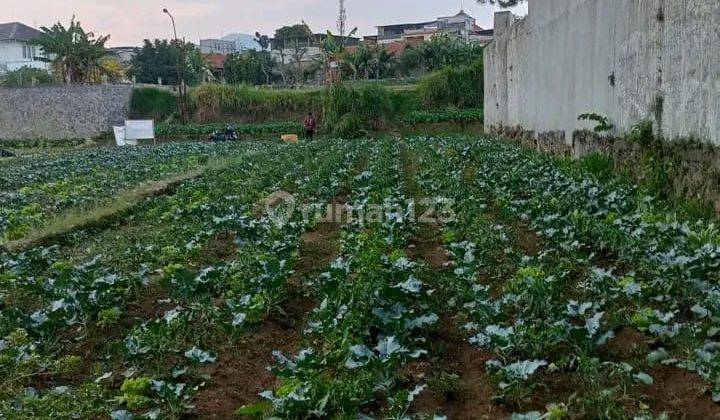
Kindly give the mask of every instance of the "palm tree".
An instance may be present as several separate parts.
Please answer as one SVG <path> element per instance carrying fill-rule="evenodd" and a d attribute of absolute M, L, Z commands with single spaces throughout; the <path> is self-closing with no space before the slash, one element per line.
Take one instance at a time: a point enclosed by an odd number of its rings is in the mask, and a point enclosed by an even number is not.
<path fill-rule="evenodd" d="M 92 32 L 85 32 L 80 23 L 75 21 L 74 15 L 69 27 L 65 28 L 62 24 L 58 22 L 50 28 L 42 27 L 42 35 L 32 43 L 40 47 L 45 55 L 41 59 L 46 62 L 52 63 L 56 73 L 65 84 L 78 83 L 90 83 L 97 74 L 102 71 L 101 59 L 107 55 L 105 44 L 110 36 L 101 36 L 96 39 Z"/>

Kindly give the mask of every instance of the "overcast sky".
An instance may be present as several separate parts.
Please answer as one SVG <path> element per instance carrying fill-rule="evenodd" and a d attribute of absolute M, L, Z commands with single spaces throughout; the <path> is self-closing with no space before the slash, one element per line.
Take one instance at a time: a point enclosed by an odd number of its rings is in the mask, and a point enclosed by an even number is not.
<path fill-rule="evenodd" d="M 337 0 L 225 0 L 205 1 L 191 0 L 0 0 L 0 23 L 8 20 L 19 21 L 34 27 L 49 26 L 59 20 L 66 24 L 74 14 L 82 23 L 84 28 L 103 35 L 110 34 L 109 46 L 140 45 L 144 38 L 168 38 L 172 36 L 171 24 L 167 16 L 161 13 L 165 6 L 174 13 L 180 36 L 194 42 L 201 38 L 219 37 L 223 34 L 236 32 L 252 34 L 256 31 L 272 34 L 275 29 L 286 24 L 297 23 L 303 18 L 315 32 L 323 32 L 328 29 L 335 30 L 338 5 Z M 461 0 L 346 0 L 349 28 L 358 26 L 360 35 L 376 34 L 375 25 L 431 20 L 439 16 L 445 16 L 457 13 L 461 6 Z M 485 28 L 492 27 L 493 7 L 478 4 L 473 0 L 464 0 L 464 8 L 466 12 L 477 18 L 479 25 Z M 525 14 L 527 5 L 515 10 L 517 14 Z"/>

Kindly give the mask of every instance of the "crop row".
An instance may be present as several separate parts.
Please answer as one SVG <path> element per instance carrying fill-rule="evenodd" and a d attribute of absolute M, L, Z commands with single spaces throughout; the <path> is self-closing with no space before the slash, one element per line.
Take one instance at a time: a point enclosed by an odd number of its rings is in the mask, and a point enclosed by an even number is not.
<path fill-rule="evenodd" d="M 170 176 L 202 167 L 214 159 L 229 159 L 257 146 L 248 144 L 242 148 L 232 145 L 218 145 L 194 143 L 180 144 L 176 143 L 155 147 L 121 148 L 100 148 L 77 151 L 66 151 L 48 156 L 32 156 L 20 158 L 0 168 L 0 239 L 12 240 L 21 238 L 32 229 L 44 227 L 52 218 L 65 211 L 81 212 L 102 204 L 125 190 L 130 190 L 140 184 L 161 180 Z"/>
<path fill-rule="evenodd" d="M 484 112 L 482 108 L 472 109 L 465 109 L 447 108 L 449 109 L 435 110 L 425 110 L 413 111 L 407 114 L 403 119 L 403 124 L 412 125 L 427 123 L 436 123 L 447 122 L 462 123 L 483 121 Z"/>
<path fill-rule="evenodd" d="M 326 271 L 310 282 L 319 305 L 315 309 L 304 332 L 306 346 L 293 358 L 277 352 L 274 372 L 282 378 L 282 385 L 262 394 L 272 404 L 268 411 L 281 418 L 303 418 L 309 413 L 317 417 L 326 418 L 380 415 L 386 418 L 403 418 L 415 396 L 425 388 L 423 383 L 409 384 L 401 379 L 400 372 L 427 354 L 426 343 L 427 329 L 437 321 L 437 315 L 428 311 L 426 286 L 417 278 L 418 265 L 408 259 L 404 251 L 413 223 L 408 217 L 397 144 L 384 141 L 371 151 L 369 161 L 373 163 L 355 178 L 347 204 L 351 216 L 342 233 L 341 254 Z M 384 215 L 359 219 L 358 214 L 371 214 L 375 205 L 385 205 Z M 243 412 L 252 412 L 253 407 L 246 407 Z"/>
<path fill-rule="evenodd" d="M 581 171 L 561 170 L 553 161 L 492 139 L 417 139 L 412 143 L 424 166 L 423 186 L 430 191 L 451 191 L 458 210 L 463 209 L 457 222 L 444 226 L 446 245 L 453 252 L 456 268 L 448 289 L 462 304 L 457 307 L 472 344 L 493 351 L 498 358 L 489 362 L 487 368 L 495 377 L 499 398 L 509 406 L 519 407 L 540 388 L 551 390 L 542 402 L 531 409 L 571 412 L 578 416 L 627 415 L 625 400 L 638 399 L 636 415 L 647 415 L 640 388 L 652 386 L 654 373 L 664 377 L 664 369 L 674 366 L 695 372 L 711 383 L 717 400 L 717 363 L 718 299 L 717 278 L 720 247 L 716 229 L 710 224 L 682 222 L 649 197 L 637 197 L 635 189 L 619 184 L 602 184 Z M 573 399 L 553 385 L 560 379 L 580 385 Z M 631 356 L 619 341 L 632 336 L 638 351 Z M 479 286 L 475 281 L 478 277 L 486 280 Z"/>
<path fill-rule="evenodd" d="M 156 130 L 156 135 L 163 137 L 173 137 L 188 136 L 193 137 L 209 135 L 218 130 L 225 130 L 228 126 L 232 126 L 239 135 L 281 134 L 300 134 L 303 129 L 302 124 L 295 122 L 274 122 L 276 123 L 253 124 L 221 124 L 217 123 L 180 125 L 178 124 L 168 124 L 162 123 L 157 125 Z"/>
<path fill-rule="evenodd" d="M 142 296 L 146 284 L 160 284 L 172 304 L 159 319 L 144 319 L 133 327 L 125 337 L 108 343 L 105 349 L 108 357 L 99 387 L 92 378 L 76 388 L 63 387 L 61 395 L 51 392 L 20 400 L 29 413 L 57 400 L 65 403 L 74 396 L 90 394 L 99 401 L 106 398 L 105 380 L 118 374 L 111 360 L 134 365 L 136 374 L 123 384 L 119 402 L 129 409 L 157 408 L 171 412 L 183 412 L 195 391 L 184 385 L 192 380 L 189 373 L 181 383 L 161 362 L 186 353 L 189 369 L 215 358 L 207 350 L 210 341 L 236 336 L 243 328 L 256 322 L 278 299 L 297 254 L 297 236 L 307 227 L 302 219 L 278 226 L 271 217 L 253 218 L 253 204 L 270 192 L 282 187 L 294 192 L 301 198 L 321 199 L 333 194 L 343 182 L 344 170 L 355 157 L 354 150 L 340 143 L 330 147 L 301 150 L 272 145 L 262 153 L 249 155 L 232 166 L 187 183 L 173 197 L 156 199 L 139 211 L 129 229 L 134 234 L 111 232 L 96 239 L 86 252 L 86 262 L 71 265 L 64 261 L 69 250 L 46 249 L 19 256 L 5 256 L 3 267 L 18 286 L 8 297 L 26 302 L 30 312 L 23 314 L 19 307 L 3 310 L 5 345 L 2 350 L 9 364 L 2 367 L 18 380 L 30 375 L 52 375 L 54 340 L 65 323 L 94 336 L 107 329 L 120 328 L 131 309 L 131 296 Z M 209 245 L 218 240 L 218 235 L 232 237 L 230 247 L 236 247 L 225 262 L 203 265 Z M 42 283 L 34 287 L 26 281 L 29 275 L 57 279 L 49 289 Z M 72 405 L 71 409 L 104 410 L 108 404 L 98 404 L 95 408 Z M 41 296 L 47 305 L 37 310 L 36 299 Z M 16 364 L 23 360 L 36 360 L 31 364 Z M 115 242 L 103 241 L 114 235 Z M 74 345 L 65 343 L 65 352 Z M 218 299 L 227 302 L 213 306 Z"/>

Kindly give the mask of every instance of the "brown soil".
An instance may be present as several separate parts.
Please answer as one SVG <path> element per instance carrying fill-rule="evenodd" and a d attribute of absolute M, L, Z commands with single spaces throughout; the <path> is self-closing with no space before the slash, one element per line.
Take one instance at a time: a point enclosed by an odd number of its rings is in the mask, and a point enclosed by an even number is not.
<path fill-rule="evenodd" d="M 341 224 L 337 223 L 319 223 L 314 230 L 303 234 L 300 239 L 299 261 L 296 267 L 294 277 L 299 278 L 310 275 L 327 266 L 336 258 L 339 252 L 338 245 Z"/>
<path fill-rule="evenodd" d="M 441 321 L 442 329 L 436 339 L 443 344 L 445 350 L 441 358 L 432 362 L 435 373 L 441 372 L 455 374 L 459 377 L 453 387 L 453 391 L 444 395 L 435 389 L 429 389 L 420 394 L 414 403 L 414 408 L 418 413 L 435 414 L 441 413 L 451 419 L 497 419 L 510 417 L 510 413 L 506 412 L 503 408 L 492 403 L 493 388 L 486 375 L 485 363 L 494 358 L 492 353 L 478 349 L 469 344 L 453 321 L 445 317 Z"/>
<path fill-rule="evenodd" d="M 340 225 L 335 223 L 320 223 L 314 230 L 304 233 L 300 239 L 299 259 L 293 275 L 289 280 L 288 289 L 290 297 L 260 325 L 240 343 L 220 350 L 218 361 L 204 369 L 202 373 L 209 375 L 211 381 L 197 395 L 195 401 L 195 412 L 198 418 L 231 418 L 237 409 L 245 405 L 252 405 L 261 402 L 260 392 L 276 388 L 279 384 L 278 379 L 266 368 L 274 363 L 272 352 L 278 350 L 290 358 L 299 350 L 301 341 L 301 329 L 308 315 L 315 305 L 314 301 L 303 294 L 302 282 L 303 278 L 325 268 L 338 254 L 337 241 L 339 237 Z M 335 199 L 333 203 L 341 203 L 341 199 Z"/>
<path fill-rule="evenodd" d="M 236 238 L 236 234 L 229 232 L 221 232 L 212 237 L 209 242 L 204 245 L 198 261 L 193 261 L 194 265 L 198 267 L 202 267 L 211 264 L 230 259 L 237 251 L 237 246 L 235 242 Z"/>
<path fill-rule="evenodd" d="M 202 373 L 208 375 L 213 379 L 198 394 L 194 402 L 197 418 L 230 418 L 239 407 L 258 403 L 261 399 L 258 394 L 266 390 L 275 388 L 278 384 L 278 380 L 267 368 L 274 363 L 272 352 L 278 349 L 290 358 L 298 350 L 300 339 L 299 330 L 292 328 L 286 328 L 273 321 L 264 321 L 254 332 L 247 335 L 246 339 L 235 345 L 220 350 L 217 362 L 203 369 Z"/>
<path fill-rule="evenodd" d="M 519 222 L 514 222 L 511 229 L 515 232 L 515 237 L 517 238 L 518 244 L 527 256 L 537 256 L 543 249 L 543 243 L 541 238 L 533 231 Z"/>
<path fill-rule="evenodd" d="M 610 359 L 627 362 L 631 362 L 637 358 L 644 360 L 650 349 L 654 346 L 655 342 L 649 337 L 636 329 L 627 326 L 615 331 L 615 338 L 609 341 L 602 349 Z"/>
<path fill-rule="evenodd" d="M 438 235 L 429 235 L 427 234 L 422 237 L 414 237 L 409 240 L 409 244 L 406 250 L 407 255 L 414 260 L 423 260 L 429 264 L 433 269 L 446 269 L 450 261 L 449 255 Z M 437 227 L 429 227 L 428 231 L 438 233 Z"/>
<path fill-rule="evenodd" d="M 667 411 L 672 418 L 683 419 L 720 419 L 720 405 L 712 402 L 708 386 L 697 374 L 672 366 L 657 365 L 647 372 L 654 380 L 653 385 L 641 387 L 642 394 L 641 399 L 649 405 L 653 413 L 657 415 Z"/>

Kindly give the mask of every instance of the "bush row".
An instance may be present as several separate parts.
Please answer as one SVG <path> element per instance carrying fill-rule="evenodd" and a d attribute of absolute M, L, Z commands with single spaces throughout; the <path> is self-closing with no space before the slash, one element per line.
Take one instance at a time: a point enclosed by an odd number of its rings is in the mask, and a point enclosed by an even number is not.
<path fill-rule="evenodd" d="M 482 108 L 461 109 L 453 108 L 445 108 L 447 109 L 429 110 L 422 110 L 412 111 L 403 117 L 403 123 L 407 125 L 411 125 L 427 123 L 433 123 L 448 122 L 461 123 L 483 121 L 484 115 Z"/>
<path fill-rule="evenodd" d="M 415 89 L 393 89 L 381 84 L 344 84 L 323 89 L 287 90 L 275 90 L 261 89 L 240 85 L 206 84 L 190 91 L 190 109 L 195 121 L 205 123 L 227 120 L 260 121 L 284 121 L 301 118 L 307 111 L 323 117 L 324 128 L 335 135 L 346 137 L 357 137 L 367 132 L 382 129 L 391 121 L 402 120 L 409 123 L 452 121 L 476 121 L 482 119 L 482 110 L 474 109 L 467 112 L 449 111 L 430 113 L 413 113 L 422 108 L 481 108 L 483 104 L 483 64 L 480 60 L 472 65 L 458 68 L 449 67 L 425 77 Z M 132 115 L 136 117 L 152 118 L 162 121 L 173 115 L 177 108 L 177 100 L 173 93 L 150 88 L 144 88 L 134 91 L 132 102 Z"/>
<path fill-rule="evenodd" d="M 161 137 L 191 136 L 208 135 L 218 130 L 222 130 L 227 128 L 228 124 L 216 123 L 192 124 L 183 125 L 179 124 L 160 123 L 156 127 L 156 134 Z M 302 124 L 295 122 L 276 122 L 278 123 L 254 124 L 239 124 L 233 125 L 238 134 L 243 135 L 274 134 L 301 134 L 303 129 Z"/>
<path fill-rule="evenodd" d="M 447 67 L 422 79 L 417 89 L 417 94 L 421 102 L 427 107 L 447 107 L 452 106 L 462 108 L 478 108 L 484 106 L 484 78 L 483 61 L 478 61 L 471 65 L 460 67 Z"/>

